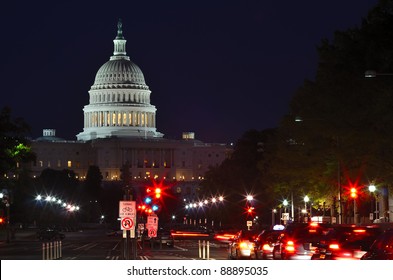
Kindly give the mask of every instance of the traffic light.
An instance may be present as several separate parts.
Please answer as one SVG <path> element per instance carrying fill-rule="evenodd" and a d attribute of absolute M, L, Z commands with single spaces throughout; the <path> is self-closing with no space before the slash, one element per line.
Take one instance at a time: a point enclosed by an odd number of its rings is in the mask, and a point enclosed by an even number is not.
<path fill-rule="evenodd" d="M 156 189 L 155 187 L 155 198 L 159 199 L 161 196 L 161 188 L 157 187 Z"/>
<path fill-rule="evenodd" d="M 353 186 L 350 190 L 350 194 L 351 198 L 356 199 L 357 197 L 357 189 L 354 187 Z"/>
<path fill-rule="evenodd" d="M 251 215 L 251 217 L 254 213 L 254 207 L 251 207 L 251 206 L 247 208 L 247 215 Z"/>
<path fill-rule="evenodd" d="M 4 218 L 2 217 L 0 217 L 0 224 L 3 224 L 4 222 Z"/>

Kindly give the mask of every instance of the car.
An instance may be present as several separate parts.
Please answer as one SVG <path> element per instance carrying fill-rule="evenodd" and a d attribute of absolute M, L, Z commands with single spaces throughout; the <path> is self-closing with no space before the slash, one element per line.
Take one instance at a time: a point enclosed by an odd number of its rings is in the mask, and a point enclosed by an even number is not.
<path fill-rule="evenodd" d="M 268 259 L 272 260 L 273 258 L 273 251 L 274 247 L 277 243 L 278 239 L 280 236 L 283 230 L 282 230 L 266 229 L 268 230 L 263 230 L 257 237 L 255 241 L 256 244 L 255 249 L 255 255 L 257 259 Z"/>
<path fill-rule="evenodd" d="M 37 232 L 37 237 L 38 239 L 43 241 L 44 240 L 52 241 L 53 240 L 63 240 L 65 237 L 65 235 L 59 231 L 58 230 L 49 228 L 44 228 L 46 229 L 42 229 Z"/>
<path fill-rule="evenodd" d="M 371 245 L 382 232 L 382 228 L 375 226 L 342 225 L 336 225 L 326 236 L 326 238 L 319 243 L 312 258 L 314 260 L 358 260 L 370 249 Z"/>
<path fill-rule="evenodd" d="M 361 258 L 361 260 L 393 260 L 393 228 L 389 228 L 391 229 L 388 229 L 379 236 L 376 239 L 371 246 L 369 251 L 364 254 Z"/>
<path fill-rule="evenodd" d="M 237 234 L 238 234 L 239 230 L 231 229 L 227 229 L 229 230 L 220 230 L 214 233 L 213 238 L 215 241 L 226 244 L 230 244 L 233 241 Z"/>
<path fill-rule="evenodd" d="M 246 258 L 250 259 L 255 258 L 255 241 L 254 241 L 257 235 L 258 234 L 254 231 L 244 230 L 240 230 L 235 236 L 229 244 L 228 247 L 228 258 L 231 259 L 241 259 Z"/>
<path fill-rule="evenodd" d="M 113 237 L 122 236 L 123 232 L 123 230 L 117 229 L 111 229 L 113 230 L 108 230 L 106 233 L 107 236 L 109 237 Z"/>
<path fill-rule="evenodd" d="M 173 247 L 174 245 L 174 238 L 170 229 L 167 229 L 160 227 L 157 231 L 156 237 L 149 237 L 148 234 L 147 229 L 144 233 L 143 236 L 143 240 L 145 241 L 149 241 L 152 248 L 153 247 L 157 244 L 161 247 L 163 243 L 164 244 L 168 247 Z"/>
<path fill-rule="evenodd" d="M 316 248 L 318 243 L 325 238 L 325 236 L 329 230 L 329 226 L 321 223 L 313 223 L 294 223 L 288 224 L 284 230 L 283 230 L 274 246 L 272 254 L 273 254 L 273 259 L 294 260 L 311 260 Z"/>

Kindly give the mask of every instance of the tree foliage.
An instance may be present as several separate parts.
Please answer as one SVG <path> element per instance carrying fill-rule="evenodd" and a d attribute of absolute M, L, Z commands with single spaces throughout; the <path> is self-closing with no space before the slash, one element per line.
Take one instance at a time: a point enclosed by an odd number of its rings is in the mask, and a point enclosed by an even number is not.
<path fill-rule="evenodd" d="M 393 77 L 380 75 L 373 79 L 364 77 L 365 70 L 374 70 L 378 73 L 393 73 L 393 1 L 380 1 L 379 5 L 370 11 L 367 18 L 363 19 L 361 26 L 344 31 L 335 32 L 333 41 L 323 40 L 318 48 L 319 62 L 315 81 L 306 80 L 296 93 L 291 101 L 289 114 L 284 117 L 279 127 L 279 147 L 276 160 L 271 172 L 277 176 L 276 190 L 281 191 L 285 190 L 285 184 L 289 189 L 313 194 L 318 199 L 325 200 L 337 194 L 338 184 L 346 185 L 350 182 L 357 181 L 365 186 L 371 182 L 384 185 L 391 185 L 393 175 Z"/>
<path fill-rule="evenodd" d="M 0 112 L 0 172 L 2 179 L 5 174 L 15 174 L 18 170 L 18 163 L 20 164 L 34 160 L 34 155 L 30 148 L 27 138 L 27 134 L 31 131 L 28 125 L 22 118 L 12 118 L 11 113 L 11 109 L 8 107 L 4 107 Z"/>

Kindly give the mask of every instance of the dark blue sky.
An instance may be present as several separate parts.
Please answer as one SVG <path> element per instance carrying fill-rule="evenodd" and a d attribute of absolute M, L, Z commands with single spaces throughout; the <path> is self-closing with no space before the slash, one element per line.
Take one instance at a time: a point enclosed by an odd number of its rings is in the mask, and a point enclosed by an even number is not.
<path fill-rule="evenodd" d="M 332 39 L 334 31 L 357 27 L 378 1 L 368 0 L 240 1 L 228 0 L 170 1 L 97 1 L 4 1 L 0 4 L 1 58 L 0 68 L 1 92 L 0 106 L 10 105 L 14 116 L 24 118 L 32 128 L 34 138 L 40 136 L 43 128 L 56 128 L 57 136 L 72 140 L 83 128 L 83 106 L 88 104 L 88 92 L 101 65 L 108 61 L 113 51 L 113 40 L 116 35 L 118 17 L 123 19 L 123 35 L 127 40 L 127 52 L 133 62 L 139 66 L 151 91 L 151 103 L 157 107 L 157 130 L 165 134 L 165 138 L 180 138 L 183 131 L 194 131 L 197 138 L 206 142 L 234 142 L 250 129 L 261 130 L 276 127 L 282 116 L 286 114 L 291 97 L 305 79 L 313 79 L 318 61 L 316 47 L 324 38 Z"/>

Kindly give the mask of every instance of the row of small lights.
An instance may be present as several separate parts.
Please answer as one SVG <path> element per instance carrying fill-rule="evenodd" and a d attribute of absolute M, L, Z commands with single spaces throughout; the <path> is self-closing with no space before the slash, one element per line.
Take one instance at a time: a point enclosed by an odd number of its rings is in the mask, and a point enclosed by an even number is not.
<path fill-rule="evenodd" d="M 35 199 L 35 200 L 39 201 L 43 201 L 53 203 L 55 203 L 65 208 L 69 211 L 72 212 L 81 210 L 79 206 L 70 204 L 62 201 L 62 200 L 55 197 L 49 196 L 44 197 L 40 195 L 37 195 Z"/>
<path fill-rule="evenodd" d="M 134 176 L 134 179 L 143 179 L 148 180 L 146 179 L 151 179 L 152 176 L 150 175 L 148 175 L 143 177 L 141 176 Z M 119 177 L 116 175 L 115 175 L 111 177 L 111 180 L 118 180 Z M 185 176 L 179 176 L 178 180 L 185 180 Z M 204 177 L 202 176 L 198 176 L 197 179 L 200 180 L 204 180 Z M 159 177 L 158 175 L 154 175 L 153 177 L 154 179 L 158 179 Z M 165 180 L 168 178 L 164 176 L 163 179 Z M 176 180 L 176 177 L 172 177 L 173 180 Z M 195 180 L 195 177 L 191 177 L 192 180 Z"/>
<path fill-rule="evenodd" d="M 209 204 L 209 200 L 205 199 L 204 201 L 197 202 L 199 203 L 194 202 L 187 204 L 186 204 L 185 208 L 188 209 L 199 207 L 202 207 L 208 204 Z M 218 201 L 221 202 L 225 201 L 223 196 L 219 196 L 218 199 L 214 197 L 212 198 L 210 202 L 214 204 L 215 203 Z"/>

